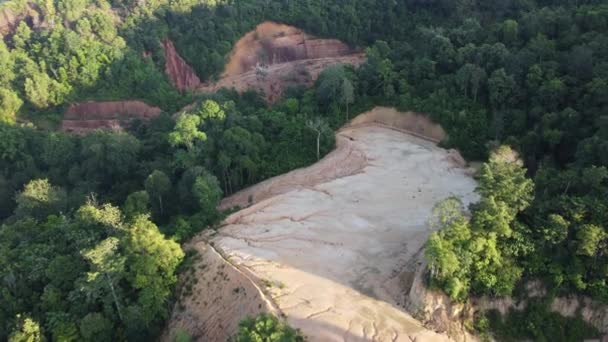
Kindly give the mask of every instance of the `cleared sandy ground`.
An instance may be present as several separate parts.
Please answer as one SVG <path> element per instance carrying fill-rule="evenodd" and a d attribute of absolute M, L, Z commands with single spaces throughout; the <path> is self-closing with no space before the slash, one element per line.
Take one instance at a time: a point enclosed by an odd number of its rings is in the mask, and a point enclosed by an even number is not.
<path fill-rule="evenodd" d="M 421 249 L 429 234 L 426 222 L 435 203 L 449 196 L 458 196 L 467 204 L 477 198 L 474 193 L 475 183 L 455 157 L 455 153 L 439 148 L 432 142 L 406 133 L 382 123 L 364 120 L 355 126 L 342 129 L 337 135 L 339 145 L 337 150 L 315 165 L 272 179 L 253 188 L 261 196 L 253 198 L 255 204 L 230 216 L 215 236 L 201 237 L 191 245 L 204 255 L 205 263 L 217 263 L 204 240 L 210 241 L 217 251 L 256 288 L 246 293 L 234 291 L 244 279 L 233 276 L 223 284 L 224 294 L 214 294 L 212 286 L 199 282 L 194 292 L 218 301 L 213 305 L 197 305 L 187 298 L 188 308 L 173 315 L 169 328 L 182 327 L 192 332 L 197 340 L 220 341 L 230 334 L 239 318 L 261 311 L 273 311 L 286 316 L 290 324 L 300 329 L 312 341 L 427 341 L 444 340 L 448 337 L 427 330 L 403 309 L 403 269 Z M 214 335 L 211 321 L 221 321 L 226 328 L 221 335 Z M 236 203 L 249 195 L 240 193 L 223 204 Z M 323 173 L 333 164 L 329 176 Z"/>

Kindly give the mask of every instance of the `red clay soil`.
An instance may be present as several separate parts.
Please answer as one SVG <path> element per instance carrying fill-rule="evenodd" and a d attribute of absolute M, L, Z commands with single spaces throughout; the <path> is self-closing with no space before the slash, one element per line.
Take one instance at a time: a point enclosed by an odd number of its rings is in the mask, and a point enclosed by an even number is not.
<path fill-rule="evenodd" d="M 365 60 L 365 54 L 352 54 L 347 56 L 322 58 L 305 60 L 300 60 L 272 65 L 264 69 L 267 75 L 261 77 L 255 70 L 251 70 L 244 73 L 232 76 L 227 76 L 212 84 L 201 85 L 197 91 L 204 93 L 210 93 L 215 92 L 222 88 L 234 89 L 239 92 L 250 90 L 255 90 L 262 94 L 268 104 L 272 104 L 281 98 L 284 90 L 291 86 L 299 85 L 310 86 L 314 83 L 322 71 L 331 65 L 344 64 L 350 64 L 356 66 L 362 64 Z M 190 106 L 183 109 L 188 110 Z"/>
<path fill-rule="evenodd" d="M 344 56 L 354 53 L 354 50 L 344 43 L 335 39 L 319 39 L 309 35 L 294 27 L 268 21 L 258 25 L 255 30 L 248 33 L 236 43 L 225 69 L 223 76 L 227 77 L 241 74 L 253 69 L 258 65 L 271 65 L 302 60 Z"/>
<path fill-rule="evenodd" d="M 168 39 L 162 40 L 162 44 L 165 54 L 165 72 L 174 86 L 181 92 L 196 88 L 201 83 L 199 78 L 196 74 L 192 67 L 188 65 L 178 53 L 172 41 Z"/>
<path fill-rule="evenodd" d="M 324 69 L 334 64 L 349 64 L 357 66 L 365 61 L 365 55 L 357 52 L 344 43 L 334 39 L 320 39 L 313 37 L 294 27 L 271 22 L 265 22 L 257 26 L 255 30 L 247 34 L 236 43 L 221 79 L 215 83 L 202 84 L 191 66 L 186 63 L 176 50 L 174 44 L 168 39 L 162 41 L 166 60 L 165 71 L 174 86 L 181 91 L 193 89 L 199 92 L 214 92 L 222 88 L 233 88 L 240 92 L 247 90 L 253 90 L 261 92 L 269 104 L 280 99 L 285 88 L 295 85 L 311 86 Z M 88 102 L 73 105 L 66 111 L 62 125 L 64 131 L 82 134 L 99 128 L 122 129 L 133 118 L 146 119 L 157 116 L 161 112 L 160 108 L 150 106 L 140 101 L 121 101 L 119 102 Z"/>
<path fill-rule="evenodd" d="M 248 33 L 236 43 L 220 80 L 214 83 L 203 84 L 198 88 L 198 92 L 213 92 L 223 88 L 233 88 L 240 92 L 247 90 L 254 90 L 262 93 L 268 103 L 273 103 L 280 99 L 284 90 L 290 86 L 297 85 L 311 86 L 323 69 L 335 64 L 350 64 L 358 66 L 365 60 L 364 54 L 359 53 L 341 41 L 334 39 L 320 39 L 309 35 L 294 27 L 273 22 L 264 22 Z"/>
<path fill-rule="evenodd" d="M 97 102 L 85 102 L 72 105 L 66 110 L 62 123 L 62 130 L 68 132 L 83 134 L 100 128 L 121 129 L 125 127 L 131 120 L 136 119 L 148 120 L 157 116 L 162 112 L 160 108 L 151 106 L 141 101 L 133 100 L 129 101 Z"/>

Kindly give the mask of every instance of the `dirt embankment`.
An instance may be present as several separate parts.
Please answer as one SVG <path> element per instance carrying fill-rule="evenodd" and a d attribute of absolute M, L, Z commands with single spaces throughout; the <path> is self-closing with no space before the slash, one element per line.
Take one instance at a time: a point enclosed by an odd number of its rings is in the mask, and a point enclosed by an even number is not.
<path fill-rule="evenodd" d="M 178 300 L 165 333 L 160 339 L 164 341 L 174 341 L 176 332 L 181 329 L 188 332 L 195 341 L 227 341 L 238 328 L 238 322 L 245 318 L 265 312 L 277 313 L 276 307 L 265 295 L 262 288 L 256 282 L 252 276 L 232 265 L 217 251 L 202 239 L 190 241 L 184 248 L 195 250 L 200 257 L 198 265 L 186 275 L 180 278 Z"/>
<path fill-rule="evenodd" d="M 310 167 L 294 170 L 281 177 L 275 177 L 262 182 L 238 192 L 222 200 L 219 209 L 224 210 L 236 207 L 245 208 L 248 206 L 295 189 L 304 189 L 318 184 L 358 173 L 367 165 L 367 160 L 365 154 L 352 143 L 347 135 L 339 133 L 336 136 L 336 149 L 330 153 L 321 160 Z M 245 210 L 241 210 L 239 215 L 232 215 L 226 223 L 230 223 L 248 212 Z"/>
<path fill-rule="evenodd" d="M 71 105 L 66 111 L 62 122 L 62 131 L 80 134 L 87 133 L 94 130 L 103 128 L 112 129 L 123 129 L 131 120 L 136 119 L 148 120 L 157 116 L 162 112 L 160 108 L 151 106 L 141 101 L 133 100 L 129 101 L 88 102 Z"/>
<path fill-rule="evenodd" d="M 526 308 L 527 300 L 517 300 L 511 297 L 492 298 L 488 297 L 472 298 L 467 303 L 455 303 L 445 293 L 427 288 L 424 283 L 424 274 L 427 264 L 421 253 L 400 275 L 401 282 L 408 291 L 404 292 L 403 299 L 409 311 L 417 313 L 417 317 L 430 329 L 448 334 L 452 339 L 459 341 L 472 341 L 476 339 L 465 329 L 465 322 L 472 322 L 477 312 L 486 312 L 490 310 L 496 310 L 505 316 L 510 310 L 521 311 Z M 581 296 L 555 297 L 550 306 L 551 311 L 566 317 L 575 317 L 580 314 L 582 319 L 599 330 L 602 334 L 606 334 L 603 340 L 608 339 L 608 307 L 587 297 Z M 539 281 L 534 281 L 526 284 L 526 292 L 529 299 L 547 296 L 546 290 Z"/>
<path fill-rule="evenodd" d="M 181 92 L 193 89 L 200 85 L 201 81 L 191 66 L 187 64 L 177 51 L 172 41 L 168 39 L 164 39 L 162 42 L 165 56 L 165 72 L 174 86 Z"/>
<path fill-rule="evenodd" d="M 405 133 L 397 127 L 382 124 L 366 123 L 343 128 L 337 134 L 338 148 L 315 165 L 276 177 L 227 198 L 221 205 L 253 205 L 228 217 L 221 228 L 208 240 L 244 279 L 261 288 L 258 292 L 284 315 L 291 325 L 301 329 L 310 341 L 440 341 L 448 337 L 428 330 L 405 310 L 404 289 L 400 280 L 401 270 L 412 261 L 425 242 L 430 232 L 426 223 L 435 203 L 449 196 L 458 196 L 467 204 L 476 200 L 475 182 L 458 163 L 454 163 L 450 152 L 437 147 L 433 142 Z M 204 322 L 215 312 L 223 312 L 225 307 L 260 305 L 259 298 L 249 302 L 247 297 L 222 296 L 213 306 L 203 305 L 186 297 L 187 310 L 172 316 L 187 317 L 192 322 Z M 237 330 L 226 330 L 220 335 L 202 335 L 193 330 L 199 341 L 218 341 Z M 217 285 L 199 281 L 200 287 L 195 293 L 213 294 Z M 168 327 L 175 330 L 174 317 Z"/>
<path fill-rule="evenodd" d="M 20 13 L 16 13 L 13 9 L 3 6 L 0 10 L 0 35 L 6 39 L 8 39 L 14 32 L 20 22 L 25 21 L 30 27 L 35 29 L 41 27 L 43 24 L 43 17 L 38 6 L 31 2 L 29 2 Z"/>
<path fill-rule="evenodd" d="M 248 33 L 236 43 L 231 53 L 222 76 L 226 77 L 239 75 L 251 70 L 260 65 L 272 65 L 300 60 L 339 57 L 352 54 L 356 52 L 346 44 L 336 39 L 321 39 L 311 36 L 292 26 L 267 21 L 258 25 L 255 30 Z"/>
<path fill-rule="evenodd" d="M 383 107 L 377 107 L 372 110 L 353 119 L 347 127 L 354 127 L 368 125 L 382 125 L 401 130 L 405 132 L 430 141 L 437 143 L 446 138 L 447 134 L 439 124 L 432 122 L 428 116 L 422 114 L 411 112 L 400 112 L 393 108 Z"/>
<path fill-rule="evenodd" d="M 309 35 L 294 27 L 273 22 L 264 22 L 247 34 L 236 43 L 231 53 L 223 74 L 218 82 L 200 85 L 199 92 L 213 92 L 223 88 L 233 88 L 240 92 L 247 90 L 253 90 L 261 92 L 269 103 L 277 101 L 281 96 L 283 91 L 290 86 L 297 85 L 311 86 L 323 69 L 331 65 L 340 64 L 351 64 L 357 66 L 364 62 L 365 56 L 341 41 L 334 39 L 320 39 Z"/>

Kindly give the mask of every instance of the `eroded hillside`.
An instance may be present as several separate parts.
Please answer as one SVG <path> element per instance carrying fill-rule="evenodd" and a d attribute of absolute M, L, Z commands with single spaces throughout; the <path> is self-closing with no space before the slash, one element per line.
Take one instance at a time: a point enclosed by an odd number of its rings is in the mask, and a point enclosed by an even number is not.
<path fill-rule="evenodd" d="M 201 82 L 194 70 L 179 54 L 171 40 L 166 39 L 161 42 L 165 59 L 164 73 L 175 88 L 182 92 L 189 91 L 201 93 L 215 92 L 222 88 L 233 88 L 240 92 L 250 90 L 259 91 L 269 104 L 277 101 L 287 87 L 298 85 L 311 86 L 323 70 L 332 65 L 341 64 L 349 64 L 357 66 L 364 62 L 365 56 L 339 40 L 333 39 L 320 39 L 309 35 L 295 27 L 271 22 L 264 22 L 248 33 L 235 44 L 221 77 L 216 81 Z M 74 116 L 75 109 L 73 105 L 65 112 L 62 127 L 64 131 L 83 133 L 100 128 L 122 129 L 133 118 L 148 119 L 152 107 L 140 101 L 135 105 L 130 101 L 114 101 L 111 106 L 103 102 L 87 102 L 86 105 L 76 104 L 78 116 Z M 114 107 L 121 107 L 120 111 Z"/>
<path fill-rule="evenodd" d="M 365 56 L 339 40 L 333 39 L 322 39 L 309 35 L 295 27 L 268 21 L 260 24 L 253 31 L 248 33 L 236 43 L 231 53 L 223 74 L 217 82 L 205 84 L 197 89 L 202 92 L 212 92 L 222 88 L 234 88 L 238 91 L 253 90 L 259 91 L 270 104 L 281 98 L 282 93 L 287 87 L 295 85 L 312 85 L 322 71 L 329 66 L 337 64 L 349 64 L 357 66 L 365 61 Z"/>
<path fill-rule="evenodd" d="M 457 153 L 439 148 L 431 141 L 423 138 L 426 132 L 432 132 L 431 139 L 441 138 L 441 128 L 412 114 L 399 113 L 388 108 L 379 108 L 354 120 L 356 125 L 345 127 L 337 133 L 338 148 L 314 165 L 269 180 L 224 200 L 223 206 L 241 205 L 246 197 L 253 205 L 228 217 L 215 235 L 203 235 L 193 241 L 190 245 L 202 255 L 201 262 L 194 268 L 208 269 L 209 265 L 226 264 L 219 272 L 215 268 L 195 282 L 191 295 L 182 296 L 170 322 L 167 338 L 178 328 L 186 329 L 198 341 L 222 340 L 235 332 L 236 323 L 247 315 L 263 311 L 275 311 L 285 316 L 291 325 L 300 329 L 313 341 L 379 341 L 444 340 L 448 337 L 428 331 L 404 309 L 404 296 L 408 284 L 404 284 L 402 270 L 422 248 L 430 232 L 426 222 L 435 203 L 449 196 L 458 196 L 467 204 L 476 200 L 474 180 L 469 176 Z M 210 278 L 222 283 L 222 291 L 213 290 L 217 285 Z M 224 328 L 218 333 L 217 325 L 221 323 Z"/>

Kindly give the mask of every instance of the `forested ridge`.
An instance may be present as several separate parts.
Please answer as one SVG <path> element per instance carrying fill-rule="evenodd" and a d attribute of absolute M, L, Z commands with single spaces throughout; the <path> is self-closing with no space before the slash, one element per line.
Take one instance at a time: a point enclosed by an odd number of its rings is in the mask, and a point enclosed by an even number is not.
<path fill-rule="evenodd" d="M 440 231 L 429 239 L 430 283 L 460 301 L 472 295 L 509 296 L 528 280 L 541 279 L 552 294 L 583 294 L 608 303 L 607 227 L 608 223 L 608 6 L 601 1 L 531 0 L 460 2 L 445 0 L 268 1 L 264 0 L 165 0 L 147 1 L 40 0 L 4 2 L 0 6 L 21 14 L 34 8 L 41 20 L 23 20 L 0 41 L 0 215 L 0 340 L 147 340 L 158 335 L 170 308 L 179 265 L 186 257 L 178 244 L 221 218 L 215 208 L 221 197 L 272 176 L 317 161 L 316 136 L 321 131 L 321 155 L 334 145 L 332 130 L 360 111 L 379 104 L 427 113 L 447 130 L 450 137 L 442 144 L 459 149 L 467 159 L 485 161 L 479 175 L 481 201 L 464 216 L 458 202 L 450 199 L 438 206 Z M 320 36 L 338 38 L 365 50 L 368 60 L 359 69 L 341 65 L 325 71 L 312 89 L 289 89 L 281 101 L 269 108 L 255 92 L 240 94 L 228 90 L 207 96 L 182 94 L 172 87 L 164 74 L 161 39 L 168 38 L 204 81 L 217 78 L 235 41 L 265 19 L 283 22 Z M 89 99 L 136 99 L 160 106 L 166 113 L 148 123 L 134 122 L 126 132 L 99 131 L 85 136 L 73 136 L 52 130 L 66 105 Z M 504 338 L 549 338 L 547 327 L 502 329 Z M 174 119 L 168 114 L 195 100 L 195 108 Z M 566 339 L 582 337 L 574 327 Z"/>

